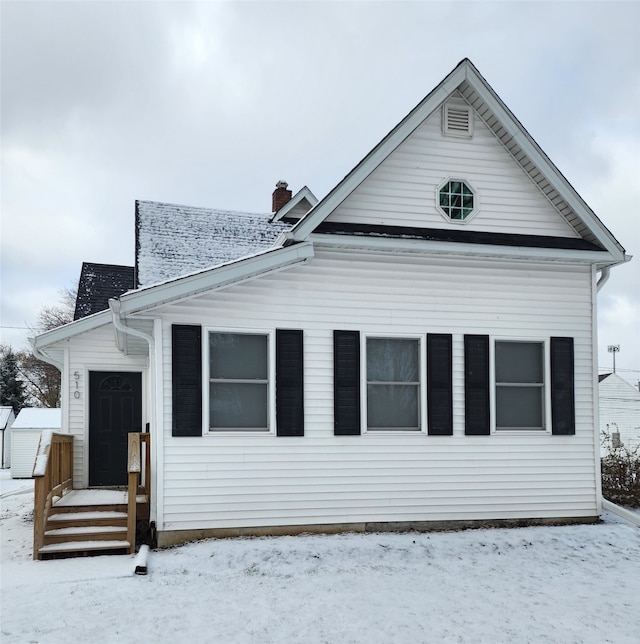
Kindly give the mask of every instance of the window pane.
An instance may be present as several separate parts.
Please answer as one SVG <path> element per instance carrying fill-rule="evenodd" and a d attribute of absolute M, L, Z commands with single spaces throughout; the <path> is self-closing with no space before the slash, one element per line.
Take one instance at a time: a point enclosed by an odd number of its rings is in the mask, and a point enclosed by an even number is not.
<path fill-rule="evenodd" d="M 368 385 L 367 408 L 368 428 L 419 429 L 419 418 L 418 395 L 419 387 L 415 385 Z"/>
<path fill-rule="evenodd" d="M 540 429 L 544 428 L 543 417 L 543 403 L 544 387 L 519 387 L 497 386 L 496 391 L 496 428 L 535 428 Z"/>
<path fill-rule="evenodd" d="M 367 381 L 381 382 L 417 382 L 419 378 L 419 344 L 417 339 L 404 339 L 371 338 L 367 339 Z"/>
<path fill-rule="evenodd" d="M 538 342 L 510 342 L 498 341 L 495 346 L 495 367 L 497 383 L 543 383 L 543 344 Z"/>
<path fill-rule="evenodd" d="M 241 383 L 231 383 L 211 382 L 210 387 L 210 429 L 236 429 L 240 428 L 257 429 L 267 429 L 267 384 Z"/>
<path fill-rule="evenodd" d="M 236 379 L 267 379 L 267 336 L 254 334 L 216 333 L 210 333 L 209 339 L 210 345 L 210 378 Z"/>

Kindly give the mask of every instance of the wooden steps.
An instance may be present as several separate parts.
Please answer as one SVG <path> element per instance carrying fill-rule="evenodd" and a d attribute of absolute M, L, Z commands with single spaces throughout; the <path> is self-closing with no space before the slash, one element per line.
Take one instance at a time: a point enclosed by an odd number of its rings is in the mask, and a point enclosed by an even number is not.
<path fill-rule="evenodd" d="M 124 554 L 129 551 L 130 544 L 127 538 L 127 491 L 104 489 L 93 490 L 74 490 L 54 501 L 47 518 L 44 534 L 44 542 L 38 551 L 39 559 L 80 556 L 111 553 Z M 145 503 L 145 497 L 138 497 L 138 503 Z"/>

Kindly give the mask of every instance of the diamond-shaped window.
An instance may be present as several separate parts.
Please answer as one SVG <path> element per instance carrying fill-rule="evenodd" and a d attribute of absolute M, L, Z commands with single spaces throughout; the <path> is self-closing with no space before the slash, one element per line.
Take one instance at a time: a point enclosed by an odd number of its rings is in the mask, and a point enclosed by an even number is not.
<path fill-rule="evenodd" d="M 440 187 L 438 195 L 438 204 L 441 211 L 452 221 L 465 221 L 472 213 L 475 206 L 475 194 L 465 181 L 455 180 L 450 180 Z"/>

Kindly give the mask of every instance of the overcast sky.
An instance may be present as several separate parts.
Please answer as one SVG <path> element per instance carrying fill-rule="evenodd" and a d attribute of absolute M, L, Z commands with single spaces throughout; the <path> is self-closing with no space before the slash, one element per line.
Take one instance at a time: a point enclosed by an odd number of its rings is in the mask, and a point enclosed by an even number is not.
<path fill-rule="evenodd" d="M 18 349 L 27 346 L 25 326 L 34 326 L 41 306 L 58 304 L 61 289 L 76 286 L 83 261 L 134 265 L 134 199 L 144 199 L 252 212 L 269 212 L 275 181 L 284 178 L 295 192 L 305 184 L 321 198 L 465 56 L 471 61 L 635 260 L 614 270 L 599 298 L 599 371 L 612 366 L 607 344 L 619 344 L 618 373 L 634 383 L 640 376 L 640 2 L 56 2 L 2 2 L 1 8 L 2 249 L 1 338 Z"/>

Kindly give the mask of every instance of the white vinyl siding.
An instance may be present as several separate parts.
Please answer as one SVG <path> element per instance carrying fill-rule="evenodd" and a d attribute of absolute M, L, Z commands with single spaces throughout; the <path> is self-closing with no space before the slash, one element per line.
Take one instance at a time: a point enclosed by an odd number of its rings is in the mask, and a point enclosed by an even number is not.
<path fill-rule="evenodd" d="M 418 521 L 595 516 L 597 505 L 594 459 L 591 268 L 559 264 L 441 260 L 350 252 L 346 258 L 342 253 L 318 250 L 311 263 L 159 308 L 164 320 L 164 477 L 161 492 L 164 521 L 158 530 L 179 530 L 376 521 Z M 263 330 L 284 325 L 289 327 L 304 329 L 305 437 L 289 438 L 254 434 L 175 438 L 171 436 L 171 323 Z M 334 329 L 355 330 L 370 336 L 421 336 L 429 332 L 453 334 L 453 436 L 428 436 L 424 433 L 369 432 L 360 436 L 335 436 L 333 424 L 333 333 Z M 552 336 L 575 337 L 576 436 L 553 436 L 545 432 L 466 437 L 464 433 L 464 369 L 463 336 L 470 333 L 489 334 L 502 338 L 535 339 Z"/>
<path fill-rule="evenodd" d="M 443 135 L 441 125 L 442 112 L 439 108 L 371 174 L 326 220 L 336 222 L 425 228 L 460 229 L 460 222 L 446 221 L 438 211 L 436 201 L 439 187 L 448 176 L 467 181 L 472 185 L 480 206 L 471 220 L 464 224 L 464 229 L 473 231 L 553 236 L 579 238 L 578 234 L 541 192 L 482 121 L 476 116 L 473 137 L 463 138 Z"/>

